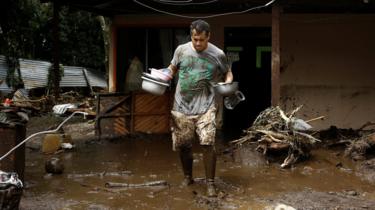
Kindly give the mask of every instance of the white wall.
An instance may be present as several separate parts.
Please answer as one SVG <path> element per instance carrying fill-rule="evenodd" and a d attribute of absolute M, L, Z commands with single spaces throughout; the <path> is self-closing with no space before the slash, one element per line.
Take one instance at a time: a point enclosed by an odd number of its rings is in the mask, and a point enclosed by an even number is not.
<path fill-rule="evenodd" d="M 375 15 L 334 15 L 283 15 L 281 26 L 281 57 L 282 61 L 281 84 L 281 101 L 283 109 L 290 109 L 299 105 L 305 105 L 299 113 L 303 119 L 311 118 L 323 115 L 327 116 L 325 120 L 312 123 L 317 129 L 327 128 L 331 125 L 343 128 L 357 128 L 369 121 L 375 121 L 375 20 Z"/>

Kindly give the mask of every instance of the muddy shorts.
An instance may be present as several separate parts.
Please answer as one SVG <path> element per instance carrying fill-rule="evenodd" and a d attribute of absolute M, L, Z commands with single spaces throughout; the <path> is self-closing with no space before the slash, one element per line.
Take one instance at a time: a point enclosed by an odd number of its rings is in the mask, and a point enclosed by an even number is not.
<path fill-rule="evenodd" d="M 171 111 L 172 115 L 172 124 L 171 128 L 172 130 L 173 150 L 175 151 L 182 147 L 192 147 L 193 140 L 197 136 L 201 145 L 214 145 L 215 143 L 216 126 L 215 124 L 216 112 L 216 108 L 212 105 L 207 112 L 203 114 L 197 115 L 186 115 L 182 113 L 175 111 Z"/>

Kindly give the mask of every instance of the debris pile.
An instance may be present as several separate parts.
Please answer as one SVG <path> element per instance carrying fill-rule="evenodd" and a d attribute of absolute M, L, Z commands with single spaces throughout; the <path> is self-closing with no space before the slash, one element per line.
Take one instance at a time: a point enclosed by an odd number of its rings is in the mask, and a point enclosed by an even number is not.
<path fill-rule="evenodd" d="M 370 159 L 375 157 L 374 153 L 375 149 L 375 129 L 372 128 L 375 124 L 374 122 L 367 122 L 358 129 L 351 129 L 353 128 L 345 129 L 337 128 L 336 126 L 332 126 L 326 130 L 321 130 L 315 134 L 320 137 L 317 137 L 326 143 L 323 144 L 329 148 L 335 148 L 340 147 L 345 149 L 345 156 L 355 161 L 361 161 Z"/>
<path fill-rule="evenodd" d="M 6 172 L 0 170 L 0 209 L 19 209 L 19 204 L 22 196 L 23 190 L 23 184 L 21 180 L 18 177 L 17 173 L 11 172 L 10 173 Z"/>
<path fill-rule="evenodd" d="M 356 139 L 351 141 L 348 147 L 346 148 L 345 153 L 346 156 L 349 157 L 354 160 L 365 160 L 369 158 L 374 155 L 373 151 L 375 151 L 375 133 L 370 133 L 372 134 L 362 136 L 362 137 Z"/>
<path fill-rule="evenodd" d="M 0 107 L 0 127 L 5 127 L 7 126 L 14 127 L 18 125 L 25 126 L 25 125 L 29 120 L 28 114 L 26 109 L 15 107 Z"/>
<path fill-rule="evenodd" d="M 265 156 L 273 152 L 287 152 L 287 156 L 281 165 L 282 169 L 291 166 L 299 160 L 305 157 L 309 157 L 311 146 L 312 145 L 320 140 L 307 133 L 312 127 L 307 123 L 308 122 L 293 116 L 299 111 L 302 106 L 300 106 L 289 113 L 285 113 L 280 107 L 276 106 L 277 107 L 270 107 L 261 112 L 250 127 L 244 131 L 244 135 L 239 139 L 232 141 L 233 144 L 240 146 L 245 143 L 256 143 L 257 145 L 256 150 L 263 153 Z M 310 120 L 309 121 L 323 118 L 321 117 Z"/>
<path fill-rule="evenodd" d="M 21 88 L 14 92 L 12 99 L 12 105 L 17 107 L 21 107 L 25 109 L 27 109 L 31 112 L 38 112 L 42 110 L 42 107 L 45 107 L 45 105 L 49 99 L 45 96 L 40 97 L 36 99 L 33 99 L 29 97 L 28 92 L 24 89 Z"/>
<path fill-rule="evenodd" d="M 67 115 L 77 111 L 86 112 L 90 118 L 94 118 L 96 115 L 96 106 L 95 104 L 96 100 L 94 96 L 90 95 L 91 96 L 84 95 L 80 93 L 72 91 L 62 93 L 60 98 L 55 99 L 53 95 L 29 96 L 29 94 L 36 94 L 31 92 L 27 92 L 26 90 L 21 88 L 14 92 L 9 94 L 6 98 L 1 98 L 0 109 L 4 112 L 8 112 L 15 109 L 18 115 L 22 112 L 26 113 L 30 116 L 37 116 L 47 114 L 52 112 L 58 115 Z M 0 119 L 4 121 L 5 117 L 0 115 Z"/>
<path fill-rule="evenodd" d="M 18 174 L 14 172 L 9 172 L 11 173 L 5 172 L 0 170 L 0 189 L 4 189 L 7 188 L 12 185 L 18 188 L 22 188 L 23 186 L 23 185 L 22 181 L 18 178 Z"/>

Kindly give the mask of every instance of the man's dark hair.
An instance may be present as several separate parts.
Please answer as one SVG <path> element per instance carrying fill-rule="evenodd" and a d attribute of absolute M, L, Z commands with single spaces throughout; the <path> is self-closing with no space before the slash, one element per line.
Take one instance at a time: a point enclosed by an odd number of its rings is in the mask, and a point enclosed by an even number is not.
<path fill-rule="evenodd" d="M 190 26 L 190 34 L 192 35 L 193 30 L 195 29 L 198 34 L 203 33 L 201 32 L 205 32 L 207 36 L 208 35 L 210 34 L 210 26 L 206 21 L 199 19 L 200 20 L 193 21 Z"/>

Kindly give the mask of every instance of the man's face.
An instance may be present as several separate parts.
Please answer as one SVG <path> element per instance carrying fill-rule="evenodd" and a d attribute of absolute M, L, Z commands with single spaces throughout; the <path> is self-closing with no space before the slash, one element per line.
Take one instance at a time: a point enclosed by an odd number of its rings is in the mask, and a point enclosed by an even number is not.
<path fill-rule="evenodd" d="M 193 29 L 191 37 L 192 42 L 193 46 L 196 51 L 200 52 L 206 49 L 208 45 L 209 38 L 210 38 L 209 34 L 206 34 L 206 32 L 197 33 L 195 29 Z"/>

